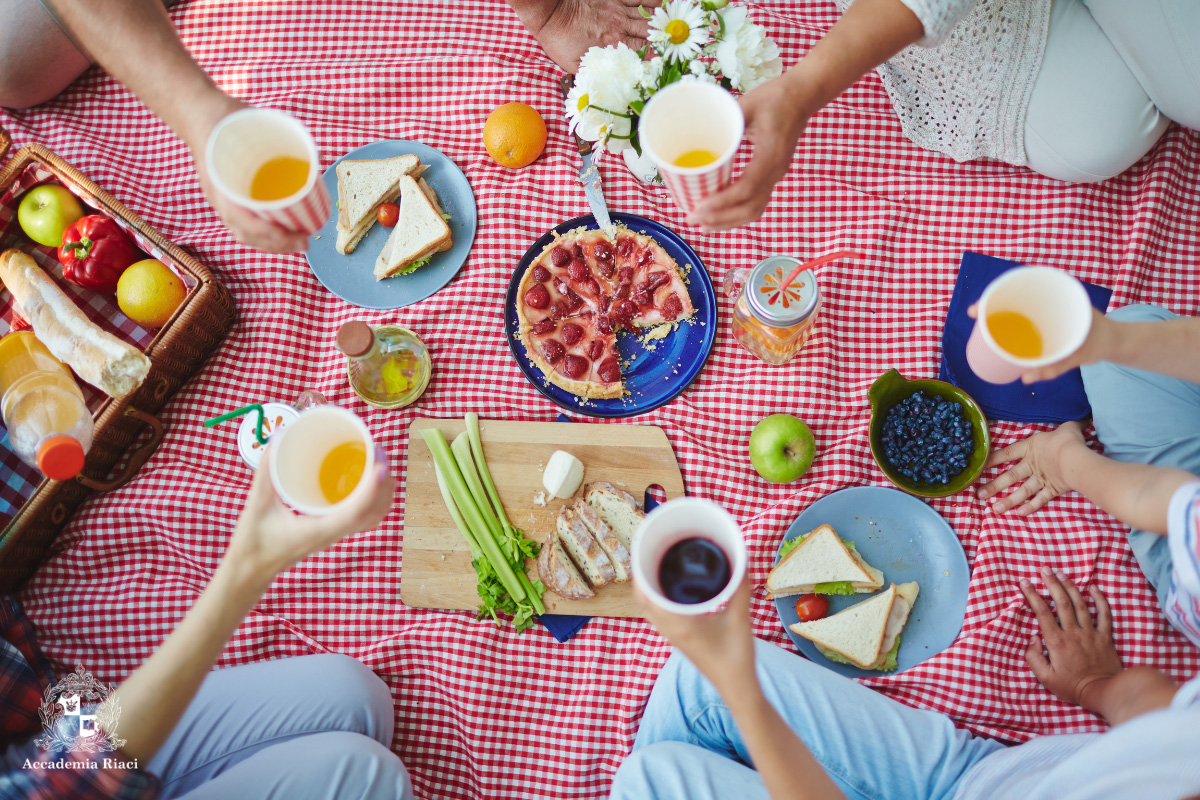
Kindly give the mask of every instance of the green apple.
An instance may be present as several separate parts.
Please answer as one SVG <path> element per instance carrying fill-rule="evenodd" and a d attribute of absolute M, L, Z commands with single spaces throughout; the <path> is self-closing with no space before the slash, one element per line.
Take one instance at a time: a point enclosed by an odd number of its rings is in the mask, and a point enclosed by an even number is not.
<path fill-rule="evenodd" d="M 39 244 L 56 248 L 61 247 L 64 231 L 85 214 L 84 209 L 76 198 L 64 187 L 54 184 L 44 184 L 35 187 L 26 193 L 18 208 L 18 220 L 21 227 L 28 236 Z"/>
<path fill-rule="evenodd" d="M 801 420 L 788 414 L 778 413 L 764 418 L 755 427 L 749 439 L 749 451 L 752 464 L 761 477 L 773 483 L 788 483 L 798 480 L 807 472 L 815 456 L 815 438 L 810 428 Z"/>

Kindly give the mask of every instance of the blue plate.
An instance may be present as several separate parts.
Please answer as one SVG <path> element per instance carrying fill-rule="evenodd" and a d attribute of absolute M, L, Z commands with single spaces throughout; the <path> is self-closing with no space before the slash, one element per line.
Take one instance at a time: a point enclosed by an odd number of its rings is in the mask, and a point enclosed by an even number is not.
<path fill-rule="evenodd" d="M 519 368 L 534 388 L 558 406 L 573 413 L 603 418 L 617 418 L 638 415 L 662 406 L 680 394 L 702 369 L 715 339 L 717 320 L 717 303 L 712 281 L 698 256 L 677 234 L 660 224 L 636 215 L 612 213 L 611 220 L 636 232 L 651 236 L 684 269 L 695 314 L 663 339 L 653 342 L 655 349 L 646 349 L 637 338 L 627 332 L 618 335 L 617 344 L 622 362 L 630 365 L 622 370 L 628 394 L 621 398 L 581 401 L 578 397 L 550 383 L 531 361 L 518 334 L 519 324 L 516 312 L 517 293 L 521 279 L 529 265 L 555 236 L 578 228 L 595 229 L 599 227 L 591 214 L 563 222 L 537 240 L 522 257 L 512 276 L 506 298 L 505 328 L 508 342 Z"/>
<path fill-rule="evenodd" d="M 427 298 L 448 284 L 465 263 L 476 233 L 477 213 L 474 196 L 466 177 L 453 161 L 432 147 L 408 140 L 383 140 L 356 148 L 337 160 L 323 174 L 322 179 L 334 200 L 330 219 L 313 236 L 305 256 L 315 276 L 333 294 L 353 305 L 373 309 L 397 309 Z M 377 281 L 373 273 L 376 260 L 391 230 L 376 223 L 351 255 L 343 255 L 336 251 L 337 187 L 336 166 L 344 160 L 389 158 L 407 154 L 416 154 L 431 167 L 422 175 L 435 191 L 445 212 L 449 214 L 453 245 L 450 250 L 435 254 L 429 263 L 410 274 Z"/>
<path fill-rule="evenodd" d="M 895 489 L 879 487 L 855 487 L 834 492 L 816 501 L 798 516 L 784 536 L 783 542 L 806 534 L 823 524 L 830 524 L 842 538 L 854 542 L 859 553 L 871 565 L 883 572 L 886 585 L 917 580 L 920 594 L 901 635 L 897 673 L 913 667 L 952 645 L 964 621 L 970 573 L 965 553 L 950 525 L 924 501 Z M 799 622 L 794 606 L 797 596 L 775 599 L 777 610 L 787 632 L 799 650 L 812 661 L 850 678 L 876 677 L 887 674 L 827 660 L 812 642 L 791 632 L 786 626 Z M 872 596 L 864 593 L 847 596 L 830 596 L 830 615 Z"/>

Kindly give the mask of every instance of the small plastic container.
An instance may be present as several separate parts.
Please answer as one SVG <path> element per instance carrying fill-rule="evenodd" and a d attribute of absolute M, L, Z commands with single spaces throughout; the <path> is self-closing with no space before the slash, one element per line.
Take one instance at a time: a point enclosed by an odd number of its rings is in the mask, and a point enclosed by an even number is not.
<path fill-rule="evenodd" d="M 425 345 L 414 332 L 396 325 L 384 325 L 373 329 L 362 321 L 350 321 L 341 326 L 336 337 L 336 346 L 348 358 L 347 375 L 350 386 L 360 398 L 374 407 L 388 409 L 403 408 L 417 401 L 428 385 L 432 370 L 431 360 Z"/>
<path fill-rule="evenodd" d="M 723 289 L 727 295 L 735 300 L 731 331 L 736 341 L 745 349 L 767 364 L 780 365 L 794 358 L 807 342 L 817 319 L 821 301 L 819 286 L 815 274 L 810 270 L 803 271 L 783 290 L 782 286 L 786 278 L 801 262 L 788 256 L 774 256 L 761 261 L 752 269 L 731 270 L 726 274 Z"/>
<path fill-rule="evenodd" d="M 12 332 L 0 340 L 0 410 L 13 452 L 23 461 L 37 468 L 47 477 L 54 480 L 70 480 L 81 472 L 93 438 L 93 418 L 84 401 L 83 395 L 67 367 L 56 359 L 30 330 Z"/>

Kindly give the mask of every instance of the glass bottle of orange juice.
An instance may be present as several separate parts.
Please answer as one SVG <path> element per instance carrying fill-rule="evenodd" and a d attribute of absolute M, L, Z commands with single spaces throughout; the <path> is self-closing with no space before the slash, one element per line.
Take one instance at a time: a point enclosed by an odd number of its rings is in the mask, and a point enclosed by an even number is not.
<path fill-rule="evenodd" d="M 0 338 L 0 410 L 13 452 L 25 462 L 38 468 L 46 477 L 56 480 L 70 480 L 81 471 L 93 437 L 93 419 L 85 404 L 83 395 L 68 368 L 56 359 L 31 330 L 21 330 Z"/>
<path fill-rule="evenodd" d="M 808 340 L 818 315 L 821 297 L 815 274 L 810 270 L 802 271 L 784 290 L 783 283 L 800 262 L 788 256 L 774 256 L 759 262 L 754 268 L 731 270 L 726 274 L 723 289 L 735 301 L 731 331 L 736 341 L 745 349 L 766 363 L 774 365 L 782 364 L 794 358 Z"/>
<path fill-rule="evenodd" d="M 432 367 L 427 348 L 414 332 L 396 325 L 385 325 L 372 328 L 362 321 L 351 321 L 342 325 L 336 336 L 336 346 L 348 359 L 347 371 L 349 383 L 356 394 L 372 406 L 389 409 L 405 407 L 416 401 L 426 389 L 430 379 Z"/>

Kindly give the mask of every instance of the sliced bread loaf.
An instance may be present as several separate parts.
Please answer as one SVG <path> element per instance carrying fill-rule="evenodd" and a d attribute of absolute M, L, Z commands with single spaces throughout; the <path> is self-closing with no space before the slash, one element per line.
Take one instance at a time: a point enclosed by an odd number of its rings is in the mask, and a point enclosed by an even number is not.
<path fill-rule="evenodd" d="M 630 571 L 631 561 L 630 552 L 623 542 L 617 537 L 591 506 L 582 499 L 575 500 L 574 509 L 579 519 L 585 524 L 613 565 L 616 583 L 627 582 L 631 576 Z"/>
<path fill-rule="evenodd" d="M 558 537 L 567 553 L 594 589 L 599 588 L 614 581 L 615 571 L 610 560 L 586 526 L 570 506 L 564 506 L 559 513 L 556 523 Z"/>
<path fill-rule="evenodd" d="M 576 600 L 590 598 L 595 594 L 589 587 L 565 551 L 556 532 L 552 532 L 543 546 L 537 562 L 539 576 L 549 590 L 554 592 L 566 599 Z"/>
<path fill-rule="evenodd" d="M 584 490 L 584 499 L 625 547 L 627 551 L 631 550 L 634 533 L 642 521 L 643 515 L 640 503 L 628 493 L 607 482 L 598 481 L 587 484 Z"/>

